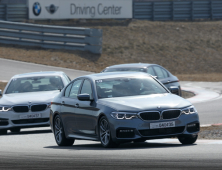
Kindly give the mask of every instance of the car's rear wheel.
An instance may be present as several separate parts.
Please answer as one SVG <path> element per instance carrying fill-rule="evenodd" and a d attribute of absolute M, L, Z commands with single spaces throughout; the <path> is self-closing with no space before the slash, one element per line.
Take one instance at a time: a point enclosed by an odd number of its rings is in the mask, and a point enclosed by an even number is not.
<path fill-rule="evenodd" d="M 99 135 L 101 143 L 103 147 L 108 148 L 118 147 L 118 143 L 113 142 L 111 135 L 109 123 L 106 117 L 104 116 L 100 119 L 99 124 Z"/>
<path fill-rule="evenodd" d="M 64 129 L 61 117 L 58 115 L 57 115 L 54 120 L 54 134 L 56 142 L 59 146 L 72 146 L 75 140 L 76 139 L 70 139 L 66 138 L 64 131 Z"/>
<path fill-rule="evenodd" d="M 6 135 L 7 134 L 7 130 L 5 129 L 1 130 L 0 131 L 0 135 Z"/>
<path fill-rule="evenodd" d="M 186 135 L 182 136 L 179 136 L 178 139 L 181 143 L 187 145 L 187 144 L 191 144 L 195 143 L 198 137 L 198 135 L 192 136 L 194 135 Z"/>
<path fill-rule="evenodd" d="M 19 133 L 21 129 L 19 128 L 14 128 L 9 130 L 14 133 Z"/>

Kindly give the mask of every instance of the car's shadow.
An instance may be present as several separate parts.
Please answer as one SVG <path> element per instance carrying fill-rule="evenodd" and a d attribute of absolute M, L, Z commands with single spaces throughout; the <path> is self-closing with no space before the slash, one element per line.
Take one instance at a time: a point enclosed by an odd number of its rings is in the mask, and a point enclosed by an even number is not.
<path fill-rule="evenodd" d="M 147 149 L 162 148 L 175 147 L 173 148 L 180 147 L 194 146 L 197 144 L 187 145 L 183 145 L 179 143 L 178 144 L 172 143 L 158 143 L 150 142 L 146 141 L 148 142 L 138 143 L 125 143 L 118 146 L 120 147 L 114 148 L 103 148 L 101 144 L 100 143 L 96 144 L 78 144 L 71 146 L 66 147 L 56 146 L 48 146 L 43 148 L 50 149 L 55 149 L 72 150 L 118 150 L 135 149 Z"/>
<path fill-rule="evenodd" d="M 34 130 L 26 131 L 22 131 L 18 133 L 12 132 L 8 132 L 8 133 L 4 135 L 0 135 L 2 136 L 17 135 L 25 135 L 36 134 L 51 133 L 53 132 L 49 129 L 50 130 Z"/>

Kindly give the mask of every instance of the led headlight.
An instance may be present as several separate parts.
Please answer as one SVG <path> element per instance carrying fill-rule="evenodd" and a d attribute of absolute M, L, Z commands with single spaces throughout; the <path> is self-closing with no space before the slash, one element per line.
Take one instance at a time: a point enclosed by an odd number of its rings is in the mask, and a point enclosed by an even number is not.
<path fill-rule="evenodd" d="M 118 119 L 130 119 L 137 118 L 137 113 L 133 113 L 123 112 L 112 112 L 111 115 L 113 118 Z"/>
<path fill-rule="evenodd" d="M 192 106 L 182 109 L 182 114 L 188 114 L 186 115 L 196 113 L 197 111 L 194 106 Z"/>
<path fill-rule="evenodd" d="M 6 112 L 11 110 L 13 108 L 10 106 L 0 106 L 0 112 Z"/>

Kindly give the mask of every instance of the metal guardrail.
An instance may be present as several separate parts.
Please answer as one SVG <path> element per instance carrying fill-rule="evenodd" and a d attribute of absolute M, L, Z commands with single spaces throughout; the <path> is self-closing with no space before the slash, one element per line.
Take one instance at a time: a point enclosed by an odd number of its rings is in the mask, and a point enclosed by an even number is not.
<path fill-rule="evenodd" d="M 134 2 L 133 17 L 133 18 L 138 19 L 143 19 L 156 21 L 175 20 L 192 20 L 209 19 L 213 20 L 214 19 L 222 19 L 222 1 L 215 0 L 201 1 L 197 0 L 199 1 L 171 1 L 165 2 L 167 1 L 157 2 L 150 2 L 138 1 Z"/>
<path fill-rule="evenodd" d="M 83 28 L 73 27 L 65 27 L 55 26 L 39 25 L 33 24 L 19 23 L 4 21 L 0 21 L 0 43 L 9 44 L 23 45 L 32 46 L 36 46 L 45 48 L 62 49 L 76 50 L 87 51 L 98 54 L 102 54 L 102 30 L 98 29 Z"/>
<path fill-rule="evenodd" d="M 28 18 L 28 9 L 27 5 L 23 4 L 18 4 L 10 5 L 12 4 L 8 5 L 9 4 L 1 5 L 0 3 L 0 20 L 13 21 L 20 21 L 27 20 Z"/>

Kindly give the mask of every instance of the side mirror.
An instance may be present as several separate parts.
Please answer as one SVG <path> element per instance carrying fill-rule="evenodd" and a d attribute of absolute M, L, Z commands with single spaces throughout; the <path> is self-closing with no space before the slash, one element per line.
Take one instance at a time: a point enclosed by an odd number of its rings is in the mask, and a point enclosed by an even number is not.
<path fill-rule="evenodd" d="M 0 88 L 0 96 L 2 96 L 2 90 Z"/>
<path fill-rule="evenodd" d="M 179 95 L 179 88 L 176 86 L 172 86 L 170 87 L 169 88 L 170 92 L 173 94 Z"/>
<path fill-rule="evenodd" d="M 158 76 L 152 76 L 157 79 L 158 79 Z"/>
<path fill-rule="evenodd" d="M 86 93 L 82 94 L 78 94 L 77 97 L 80 101 L 90 101 L 91 99 L 90 100 L 90 95 Z"/>

